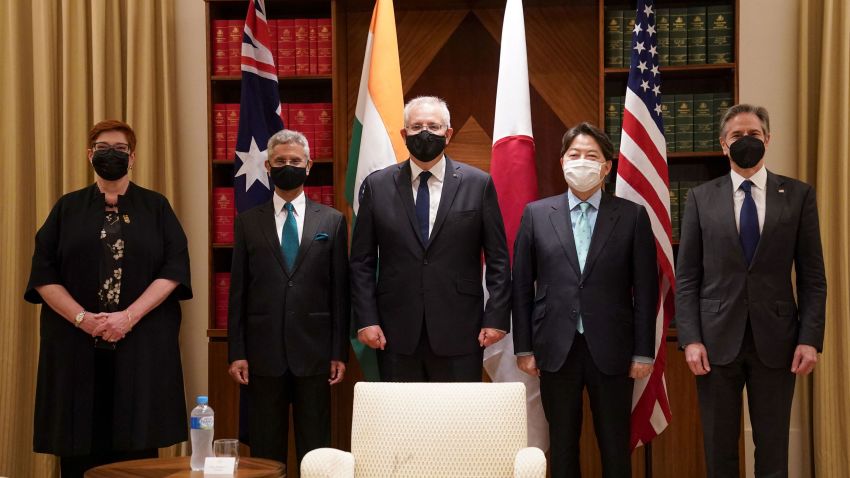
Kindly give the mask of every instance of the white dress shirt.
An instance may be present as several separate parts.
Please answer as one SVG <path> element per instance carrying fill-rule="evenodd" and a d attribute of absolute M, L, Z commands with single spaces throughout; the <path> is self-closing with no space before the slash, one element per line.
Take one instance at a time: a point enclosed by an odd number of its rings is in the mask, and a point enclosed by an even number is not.
<path fill-rule="evenodd" d="M 285 200 L 275 193 L 273 196 L 274 211 L 278 242 L 282 243 L 282 232 L 283 226 L 287 218 L 288 213 L 285 208 Z M 304 215 L 306 207 L 306 199 L 303 191 L 291 202 L 293 204 L 299 243 L 300 245 L 303 229 L 304 219 Z"/>
<path fill-rule="evenodd" d="M 759 229 L 760 233 L 762 232 L 765 218 L 766 198 L 766 189 L 767 171 L 764 166 L 749 178 L 744 178 L 733 170 L 730 173 L 733 188 L 734 208 L 736 227 L 740 234 L 740 215 L 745 195 L 744 191 L 739 187 L 743 182 L 748 179 L 752 182 L 751 193 L 757 209 Z"/>
<path fill-rule="evenodd" d="M 429 197 L 430 201 L 429 214 L 429 237 L 433 230 L 438 208 L 440 203 L 442 187 L 443 187 L 446 164 L 445 155 L 443 155 L 437 163 L 429 170 L 433 174 L 428 180 Z M 410 161 L 411 171 L 411 180 L 414 203 L 416 202 L 420 180 L 419 176 L 423 170 L 412 160 Z"/>

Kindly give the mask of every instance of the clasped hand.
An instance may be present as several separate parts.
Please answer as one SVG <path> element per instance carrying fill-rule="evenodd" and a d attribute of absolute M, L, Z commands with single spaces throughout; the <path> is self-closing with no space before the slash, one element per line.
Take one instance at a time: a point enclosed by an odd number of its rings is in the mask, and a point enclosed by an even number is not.
<path fill-rule="evenodd" d="M 91 313 L 87 312 L 80 326 L 82 330 L 93 337 L 99 337 L 109 342 L 116 342 L 124 338 L 132 329 L 129 317 L 126 311 L 108 313 L 104 312 L 98 313 Z"/>

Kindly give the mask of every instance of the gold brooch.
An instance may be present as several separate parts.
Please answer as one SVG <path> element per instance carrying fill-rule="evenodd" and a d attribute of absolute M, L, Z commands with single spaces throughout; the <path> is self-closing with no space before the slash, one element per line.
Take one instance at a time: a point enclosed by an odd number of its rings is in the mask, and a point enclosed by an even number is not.
<path fill-rule="evenodd" d="M 126 214 L 124 214 L 123 217 L 123 219 L 126 224 L 130 224 L 130 219 L 128 215 Z"/>

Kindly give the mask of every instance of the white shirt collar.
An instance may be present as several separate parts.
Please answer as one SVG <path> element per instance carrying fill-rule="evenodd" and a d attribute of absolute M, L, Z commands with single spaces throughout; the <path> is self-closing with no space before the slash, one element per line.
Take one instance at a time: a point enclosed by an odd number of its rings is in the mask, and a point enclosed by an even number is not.
<path fill-rule="evenodd" d="M 568 189 L 568 195 L 569 207 L 571 211 L 576 207 L 582 202 L 587 202 L 591 204 L 594 209 L 598 210 L 601 202 L 602 193 L 602 189 L 600 187 L 587 201 L 583 201 L 576 196 L 572 191 L 573 190 Z"/>
<path fill-rule="evenodd" d="M 303 216 L 306 206 L 306 197 L 303 191 L 292 201 L 296 216 Z M 275 215 L 283 214 L 284 210 L 285 200 L 276 193 L 273 193 L 273 200 Z"/>
<path fill-rule="evenodd" d="M 432 173 L 433 177 L 442 182 L 444 178 L 446 166 L 446 161 L 444 153 L 438 162 L 428 170 Z M 411 158 L 410 162 L 411 172 L 411 181 L 416 180 L 424 169 L 420 168 Z"/>
<path fill-rule="evenodd" d="M 763 165 L 758 171 L 749 178 L 745 178 L 733 170 L 730 171 L 730 175 L 732 182 L 733 192 L 737 191 L 742 183 L 748 179 L 753 182 L 754 186 L 761 190 L 766 190 L 767 170 Z"/>

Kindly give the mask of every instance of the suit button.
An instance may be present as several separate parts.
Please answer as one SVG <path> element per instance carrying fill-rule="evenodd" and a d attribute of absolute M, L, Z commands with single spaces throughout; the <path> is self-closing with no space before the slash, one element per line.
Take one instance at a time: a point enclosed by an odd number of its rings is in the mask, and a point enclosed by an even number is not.
<path fill-rule="evenodd" d="M 583 283 L 581 284 L 579 284 L 579 288 L 582 289 L 583 289 L 584 285 L 583 287 Z"/>
<path fill-rule="evenodd" d="M 429 263 L 428 259 L 426 257 L 423 261 L 423 265 L 428 265 Z"/>
<path fill-rule="evenodd" d="M 577 312 L 577 310 L 573 309 L 571 312 L 572 316 L 574 317 L 578 315 Z"/>
<path fill-rule="evenodd" d="M 287 287 L 294 287 L 295 285 L 294 281 L 289 281 L 287 285 L 289 286 Z"/>

